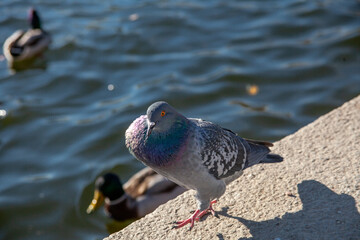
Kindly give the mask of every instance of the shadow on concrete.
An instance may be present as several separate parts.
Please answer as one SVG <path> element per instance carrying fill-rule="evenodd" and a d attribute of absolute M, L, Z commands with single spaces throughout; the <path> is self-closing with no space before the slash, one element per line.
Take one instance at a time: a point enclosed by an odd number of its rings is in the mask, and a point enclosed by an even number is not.
<path fill-rule="evenodd" d="M 321 183 L 313 180 L 308 180 L 298 184 L 298 192 L 303 205 L 303 209 L 297 212 L 284 214 L 281 218 L 277 218 L 260 222 L 253 221 L 229 215 L 227 212 L 228 208 L 223 208 L 222 211 L 216 212 L 220 215 L 236 219 L 247 227 L 250 231 L 253 237 L 251 238 L 239 238 L 242 239 L 282 239 L 280 240 L 326 239 L 360 240 L 360 215 L 355 204 L 355 200 L 352 196 L 345 194 L 337 194 Z M 218 239 L 224 239 L 224 236 L 220 233 L 217 234 Z"/>

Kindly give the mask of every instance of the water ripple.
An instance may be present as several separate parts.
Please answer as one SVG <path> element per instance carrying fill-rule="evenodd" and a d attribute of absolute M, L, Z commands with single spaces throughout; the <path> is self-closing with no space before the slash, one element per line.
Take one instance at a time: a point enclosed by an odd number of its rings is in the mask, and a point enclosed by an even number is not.
<path fill-rule="evenodd" d="M 130 155 L 124 144 L 124 133 L 129 124 L 138 116 L 145 113 L 148 106 L 155 101 L 166 100 L 186 116 L 203 118 L 217 123 L 245 137 L 275 141 L 293 132 L 346 101 L 358 95 L 360 91 L 359 56 L 360 44 L 359 6 L 357 1 L 334 0 L 318 1 L 289 0 L 263 1 L 195 1 L 160 1 L 156 0 L 136 1 L 66 1 L 61 3 L 38 0 L 36 5 L 43 19 L 43 27 L 53 35 L 53 43 L 36 65 L 15 72 L 8 70 L 6 61 L 0 61 L 0 111 L 7 111 L 0 118 L 0 206 L 2 231 L 0 236 L 5 239 L 101 239 L 108 234 L 106 226 L 107 218 L 101 210 L 90 217 L 84 212 L 92 196 L 94 179 L 103 172 L 112 171 L 120 173 L 124 181 L 143 166 Z M 0 9 L 5 9 L 0 16 L 0 42 L 17 29 L 27 29 L 27 6 L 21 1 L 2 0 Z M 249 86 L 255 86 L 257 90 L 249 94 Z"/>

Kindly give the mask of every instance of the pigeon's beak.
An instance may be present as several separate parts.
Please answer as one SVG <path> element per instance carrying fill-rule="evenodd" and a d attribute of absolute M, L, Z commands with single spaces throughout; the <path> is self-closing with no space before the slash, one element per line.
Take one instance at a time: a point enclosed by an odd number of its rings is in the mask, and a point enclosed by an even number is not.
<path fill-rule="evenodd" d="M 155 122 L 150 122 L 148 125 L 148 127 L 146 135 L 146 140 L 147 140 L 156 124 Z"/>

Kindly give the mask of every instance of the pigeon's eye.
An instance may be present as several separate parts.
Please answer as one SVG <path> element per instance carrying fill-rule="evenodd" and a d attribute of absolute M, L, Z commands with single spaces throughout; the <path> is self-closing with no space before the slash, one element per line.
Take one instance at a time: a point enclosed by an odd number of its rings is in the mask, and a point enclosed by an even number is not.
<path fill-rule="evenodd" d="M 165 116 L 165 111 L 161 111 L 161 115 L 162 117 Z"/>

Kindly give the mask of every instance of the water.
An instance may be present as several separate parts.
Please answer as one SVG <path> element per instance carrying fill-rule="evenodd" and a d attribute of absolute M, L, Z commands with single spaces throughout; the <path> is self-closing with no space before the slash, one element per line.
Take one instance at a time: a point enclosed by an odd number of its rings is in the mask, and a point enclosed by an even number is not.
<path fill-rule="evenodd" d="M 306 1 L 300 0 L 254 1 L 216 0 L 208 1 L 192 0 L 167 1 L 161 0 L 135 1 L 87 1 L 83 0 L 54 2 L 44 0 L 28 1 L 1 0 L 0 5 L 0 41 L 3 42 L 14 30 L 26 27 L 27 8 L 32 5 L 38 9 L 43 20 L 43 27 L 53 35 L 53 42 L 47 54 L 32 68 L 14 73 L 8 70 L 6 60 L 0 63 L 0 239 L 101 239 L 116 228 L 114 222 L 106 218 L 102 210 L 90 216 L 84 212 L 92 196 L 94 178 L 106 171 L 116 171 L 125 180 L 144 166 L 130 155 L 124 145 L 124 132 L 133 119 L 145 112 L 148 105 L 157 100 L 166 100 L 185 115 L 213 121 L 246 137 L 274 141 L 288 135 L 360 93 L 360 42 L 359 1 Z M 255 84 L 259 91 L 253 96 L 246 89 Z"/>

